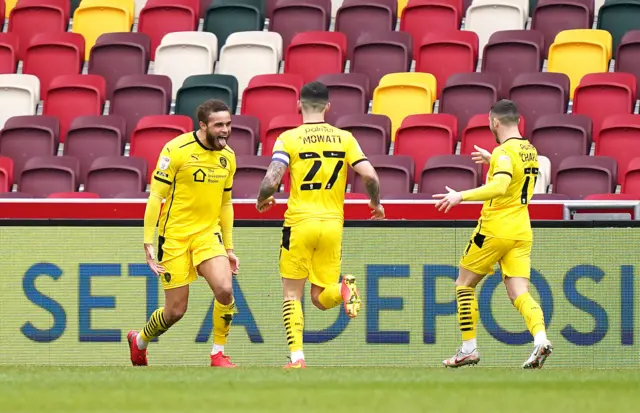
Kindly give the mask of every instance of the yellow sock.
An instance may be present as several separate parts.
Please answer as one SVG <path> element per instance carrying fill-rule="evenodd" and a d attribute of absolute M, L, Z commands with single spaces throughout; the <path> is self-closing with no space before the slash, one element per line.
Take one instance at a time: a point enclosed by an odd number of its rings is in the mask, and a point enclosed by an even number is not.
<path fill-rule="evenodd" d="M 456 290 L 457 312 L 460 330 L 462 334 L 462 340 L 465 341 L 475 339 L 477 335 L 478 307 L 474 289 L 471 287 L 457 286 Z"/>
<path fill-rule="evenodd" d="M 235 301 L 232 301 L 229 305 L 224 305 L 215 300 L 214 301 L 213 319 L 214 329 L 214 340 L 213 338 L 214 345 L 223 346 L 226 344 L 235 310 Z"/>
<path fill-rule="evenodd" d="M 297 300 L 285 300 L 283 303 L 283 319 L 289 348 L 292 353 L 294 352 L 301 351 L 303 346 L 303 339 L 304 319 L 301 302 Z"/>
<path fill-rule="evenodd" d="M 319 294 L 318 299 L 322 306 L 328 309 L 332 308 L 338 305 L 344 301 L 341 294 L 341 284 L 337 283 L 327 287 Z"/>
<path fill-rule="evenodd" d="M 541 332 L 545 332 L 544 315 L 540 306 L 528 292 L 518 296 L 514 302 L 514 305 L 523 317 L 529 331 L 534 337 Z"/>
<path fill-rule="evenodd" d="M 144 341 L 145 343 L 149 343 L 152 339 L 158 337 L 168 330 L 169 326 L 165 320 L 163 314 L 165 309 L 159 308 L 153 312 L 150 318 L 143 329 L 139 334 L 140 339 Z"/>

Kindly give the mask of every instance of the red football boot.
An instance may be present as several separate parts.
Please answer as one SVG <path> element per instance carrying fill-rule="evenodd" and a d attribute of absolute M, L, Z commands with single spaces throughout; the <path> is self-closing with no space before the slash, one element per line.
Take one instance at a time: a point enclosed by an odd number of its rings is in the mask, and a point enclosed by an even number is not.
<path fill-rule="evenodd" d="M 130 358 L 133 366 L 148 366 L 147 355 L 147 349 L 141 350 L 139 349 L 136 342 L 138 332 L 134 330 L 128 332 L 127 337 L 128 342 L 130 351 Z"/>
<path fill-rule="evenodd" d="M 212 367 L 229 368 L 233 368 L 237 367 L 236 365 L 231 362 L 229 356 L 224 355 L 222 352 L 219 352 L 215 354 L 210 356 L 211 358 L 211 362 L 210 366 Z"/>

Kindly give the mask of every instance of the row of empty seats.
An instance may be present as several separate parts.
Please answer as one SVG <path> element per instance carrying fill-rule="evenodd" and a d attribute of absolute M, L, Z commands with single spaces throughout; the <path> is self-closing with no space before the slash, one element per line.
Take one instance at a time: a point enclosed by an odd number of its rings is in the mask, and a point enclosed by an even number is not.
<path fill-rule="evenodd" d="M 411 157 L 402 155 L 370 155 L 369 159 L 380 176 L 382 197 L 408 195 L 414 192 L 414 183 L 419 193 L 427 196 L 437 193 L 441 193 L 446 185 L 459 190 L 476 188 L 481 182 L 479 168 L 467 155 L 440 155 L 431 157 L 417 175 L 414 161 Z M 10 190 L 15 182 L 20 193 L 26 193 L 36 197 L 45 197 L 55 193 L 76 192 L 80 186 L 81 164 L 75 156 L 42 156 L 28 159 L 19 175 L 14 175 L 12 158 L 0 157 L 0 196 Z M 582 199 L 589 195 L 614 193 L 618 176 L 617 164 L 614 158 L 603 156 L 591 156 L 570 156 L 562 161 L 556 173 L 554 192 L 574 199 Z M 119 198 L 127 194 L 145 192 L 148 168 L 145 159 L 132 156 L 97 157 L 86 172 L 84 190 L 105 198 Z M 254 198 L 270 162 L 269 158 L 258 156 L 239 156 L 233 194 L 234 198 Z M 640 158 L 635 158 L 623 178 L 622 193 L 640 199 Z M 364 184 L 358 175 L 351 174 L 349 181 L 353 193 L 367 193 Z M 542 185 L 536 187 L 535 194 L 546 194 Z M 548 163 L 541 162 L 541 171 L 548 171 Z M 284 192 L 290 190 L 285 183 Z"/>

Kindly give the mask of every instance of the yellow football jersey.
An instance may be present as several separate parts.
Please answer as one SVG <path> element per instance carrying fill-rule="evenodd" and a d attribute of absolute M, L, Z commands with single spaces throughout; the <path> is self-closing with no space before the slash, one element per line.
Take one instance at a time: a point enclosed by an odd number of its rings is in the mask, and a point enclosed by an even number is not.
<path fill-rule="evenodd" d="M 532 232 L 528 208 L 528 204 L 532 196 L 539 169 L 537 150 L 527 139 L 511 138 L 493 150 L 488 175 L 488 183 L 497 175 L 504 174 L 511 176 L 511 181 L 505 194 L 484 203 L 478 227 L 481 234 L 505 239 L 518 240 L 532 240 Z"/>
<path fill-rule="evenodd" d="M 323 219 L 344 219 L 344 202 L 348 164 L 352 166 L 367 159 L 354 136 L 350 133 L 325 123 L 307 123 L 299 127 L 285 132 L 279 136 L 274 146 L 272 159 L 283 163 L 289 167 L 291 186 L 287 210 L 285 214 L 285 226 L 291 226 L 308 218 Z"/>
<path fill-rule="evenodd" d="M 220 213 L 224 191 L 232 191 L 233 176 L 236 170 L 236 157 L 232 149 L 227 146 L 219 151 L 210 149 L 201 144 L 194 132 L 188 132 L 173 139 L 164 146 L 153 175 L 153 179 L 169 186 L 158 225 L 158 234 L 167 238 L 180 239 L 187 238 L 202 231 L 219 225 Z"/>

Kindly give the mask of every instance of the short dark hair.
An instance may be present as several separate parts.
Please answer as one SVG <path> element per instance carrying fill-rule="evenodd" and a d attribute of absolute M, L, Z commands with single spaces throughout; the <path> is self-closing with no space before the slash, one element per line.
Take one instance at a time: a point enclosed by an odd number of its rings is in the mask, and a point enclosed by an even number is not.
<path fill-rule="evenodd" d="M 212 99 L 206 101 L 197 107 L 196 114 L 198 121 L 207 124 L 209 116 L 213 113 L 226 111 L 230 112 L 229 108 L 224 102 L 219 100 Z"/>
<path fill-rule="evenodd" d="M 326 85 L 317 81 L 316 81 L 305 84 L 302 88 L 300 94 L 300 100 L 303 107 L 306 110 L 314 112 L 321 112 L 329 101 L 329 91 Z"/>
<path fill-rule="evenodd" d="M 506 99 L 502 99 L 494 104 L 491 108 L 491 112 L 490 110 L 491 117 L 496 118 L 503 124 L 509 126 L 518 124 L 520 119 L 520 115 L 517 108 L 515 102 Z"/>

